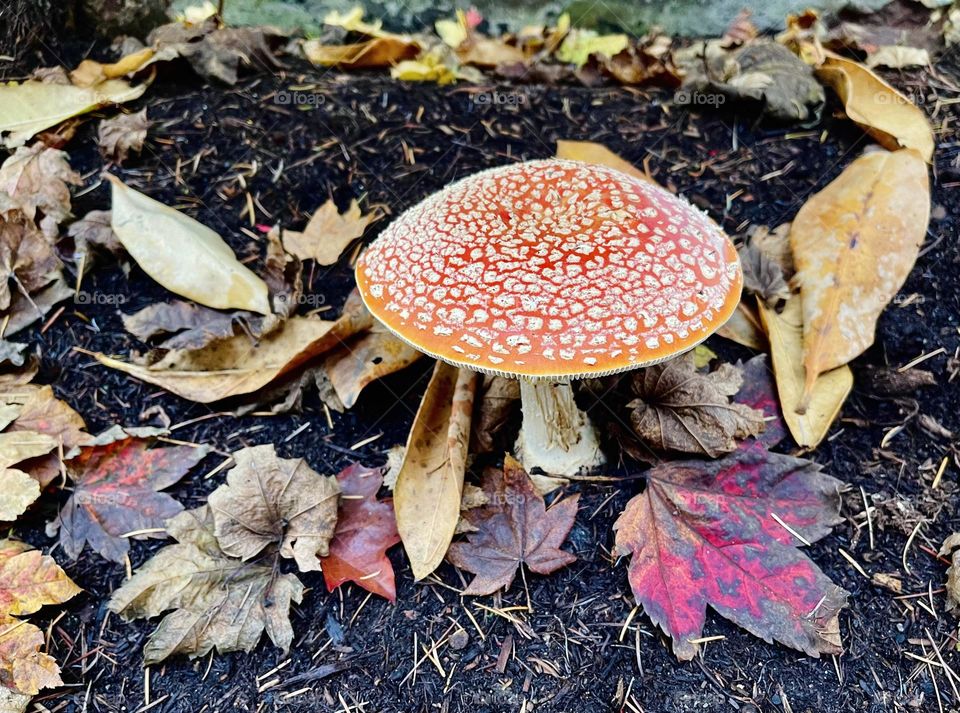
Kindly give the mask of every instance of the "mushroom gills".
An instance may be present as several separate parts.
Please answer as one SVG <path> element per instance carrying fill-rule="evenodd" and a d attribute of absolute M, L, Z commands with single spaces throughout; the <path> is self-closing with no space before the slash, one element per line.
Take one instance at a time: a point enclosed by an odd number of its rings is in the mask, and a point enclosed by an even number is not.
<path fill-rule="evenodd" d="M 521 431 L 516 446 L 517 453 L 524 467 L 528 472 L 537 467 L 551 475 L 570 476 L 586 472 L 605 463 L 605 458 L 600 448 L 596 430 L 586 414 L 577 407 L 570 382 L 535 382 L 521 378 L 520 385 L 523 419 Z"/>

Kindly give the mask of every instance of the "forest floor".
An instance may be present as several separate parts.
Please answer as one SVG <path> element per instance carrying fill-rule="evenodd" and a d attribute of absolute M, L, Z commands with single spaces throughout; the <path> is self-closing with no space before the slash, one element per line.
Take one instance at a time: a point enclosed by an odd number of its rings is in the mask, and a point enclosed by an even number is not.
<path fill-rule="evenodd" d="M 693 662 L 679 663 L 644 614 L 635 613 L 624 562 L 612 555 L 612 523 L 641 485 L 638 463 L 616 463 L 607 472 L 623 482 L 580 483 L 566 490 L 581 493 L 581 507 L 568 543 L 578 562 L 548 577 L 529 575 L 504 595 L 462 599 L 463 578 L 447 563 L 424 582 L 415 582 L 398 548 L 392 551 L 399 589 L 395 606 L 348 584 L 327 596 L 320 576 L 304 578 L 314 591 L 292 615 L 295 640 L 287 657 L 265 642 L 252 653 L 172 660 L 143 672 L 141 649 L 152 623 L 125 623 L 107 611 L 106 600 L 127 573 L 87 550 L 78 561 L 58 560 L 85 592 L 38 625 L 50 627 L 48 651 L 61 662 L 67 687 L 37 698 L 50 711 L 334 711 L 397 712 L 606 711 L 946 711 L 960 706 L 927 641 L 936 641 L 948 663 L 957 662 L 957 619 L 944 608 L 945 561 L 936 554 L 945 537 L 959 529 L 957 445 L 920 427 L 921 413 L 960 434 L 960 381 L 956 356 L 960 343 L 960 131 L 956 105 L 928 103 L 927 113 L 954 114 L 940 135 L 933 177 L 933 216 L 924 250 L 904 288 L 880 319 L 875 346 L 852 364 L 858 382 L 826 441 L 810 456 L 851 487 L 844 497 L 844 523 L 809 550 L 813 560 L 851 596 L 840 620 L 844 655 L 814 659 L 762 641 L 710 613 L 703 636 L 716 637 Z M 330 195 L 342 206 L 357 197 L 388 206 L 394 215 L 458 177 L 513 160 L 551 157 L 558 138 L 599 141 L 710 212 L 732 236 L 751 224 L 772 226 L 789 221 L 806 198 L 829 182 L 869 141 L 831 106 L 811 128 L 771 127 L 731 111 L 698 113 L 673 104 L 670 91 L 562 86 L 440 86 L 399 83 L 376 75 L 326 73 L 287 59 L 285 71 L 243 79 L 236 87 L 204 86 L 189 70 L 157 81 L 132 108 L 146 106 L 153 125 L 143 152 L 115 171 L 122 179 L 170 205 L 191 206 L 190 214 L 224 235 L 241 259 L 258 260 L 263 247 L 246 214 L 239 174 L 256 203 L 256 223 L 296 226 Z M 367 388 L 354 408 L 327 422 L 316 396 L 308 397 L 303 414 L 234 417 L 182 399 L 104 367 L 76 348 L 122 356 L 141 347 L 124 330 L 119 317 L 167 296 L 135 266 L 102 265 L 83 278 L 84 303 L 71 304 L 45 329 L 20 336 L 43 348 L 39 378 L 84 416 L 92 434 L 115 423 L 143 426 L 160 407 L 171 419 L 177 439 L 211 444 L 218 450 L 169 492 L 188 508 L 200 505 L 224 476 L 203 477 L 239 447 L 275 442 L 281 457 L 304 457 L 320 473 L 335 473 L 356 459 L 370 466 L 383 464 L 388 448 L 404 441 L 432 366 L 426 359 Z M 70 145 L 70 162 L 86 181 L 73 200 L 74 214 L 110 207 L 93 122 L 87 122 Z M 898 400 L 877 395 L 862 378 L 865 365 L 900 366 L 936 351 L 921 367 L 934 373 L 938 385 Z M 335 317 L 353 285 L 352 268 L 343 261 L 310 274 L 306 293 Z M 20 522 L 16 534 L 47 549 L 43 525 L 55 515 L 50 502 Z M 868 574 L 889 573 L 902 579 L 902 596 L 876 585 L 840 553 L 849 553 Z M 727 360 L 750 357 L 750 351 L 715 336 L 708 345 Z M 130 560 L 136 568 L 162 545 L 159 541 L 133 541 Z M 619 405 L 594 403 L 591 412 L 600 423 L 625 417 Z M 925 75 L 892 75 L 891 82 L 923 93 Z M 951 463 L 935 489 L 933 479 L 945 454 Z M 466 645 L 453 648 L 448 635 L 462 628 Z M 885 432 L 902 423 L 906 427 L 881 447 Z"/>

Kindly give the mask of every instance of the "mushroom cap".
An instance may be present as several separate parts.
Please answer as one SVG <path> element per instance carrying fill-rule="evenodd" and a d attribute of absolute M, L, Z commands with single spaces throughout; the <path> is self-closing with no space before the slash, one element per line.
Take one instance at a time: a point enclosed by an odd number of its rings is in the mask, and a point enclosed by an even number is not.
<path fill-rule="evenodd" d="M 742 280 L 739 259 L 731 241 L 713 221 L 685 200 L 653 184 L 603 166 L 553 159 L 517 163 L 480 172 L 450 185 L 402 213 L 361 255 L 355 271 L 360 294 L 369 311 L 391 331 L 423 353 L 459 366 L 507 376 L 554 380 L 600 376 L 653 364 L 693 348 L 726 322 L 739 302 Z"/>

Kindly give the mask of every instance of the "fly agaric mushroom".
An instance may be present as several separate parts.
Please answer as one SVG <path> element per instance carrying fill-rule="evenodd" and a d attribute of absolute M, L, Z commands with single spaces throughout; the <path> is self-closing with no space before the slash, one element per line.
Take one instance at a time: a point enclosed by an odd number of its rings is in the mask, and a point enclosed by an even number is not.
<path fill-rule="evenodd" d="M 566 160 L 538 160 L 486 170 L 452 184 L 404 212 L 364 252 L 355 268 L 359 292 L 370 312 L 392 332 L 422 352 L 457 366 L 520 379 L 523 423 L 517 449 L 524 467 L 567 476 L 603 463 L 595 428 L 576 404 L 569 380 L 602 376 L 654 364 L 691 349 L 725 323 L 739 302 L 742 279 L 736 249 L 719 227 L 691 204 L 659 187 L 610 168 Z"/>

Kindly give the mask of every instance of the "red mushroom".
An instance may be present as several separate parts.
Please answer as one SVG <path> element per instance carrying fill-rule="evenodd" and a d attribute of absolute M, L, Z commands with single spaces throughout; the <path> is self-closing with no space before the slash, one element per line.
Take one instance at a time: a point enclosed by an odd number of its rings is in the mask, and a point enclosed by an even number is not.
<path fill-rule="evenodd" d="M 595 467 L 604 461 L 595 432 L 575 402 L 570 379 L 601 376 L 645 366 L 673 357 L 699 344 L 729 318 L 739 301 L 741 282 L 739 261 L 732 243 L 715 223 L 686 201 L 654 185 L 606 167 L 565 160 L 538 160 L 491 169 L 457 181 L 401 214 L 363 253 L 355 270 L 360 294 L 372 314 L 394 333 L 424 353 L 465 368 L 520 378 L 524 422 L 517 450 L 526 468 L 564 475 Z"/>

